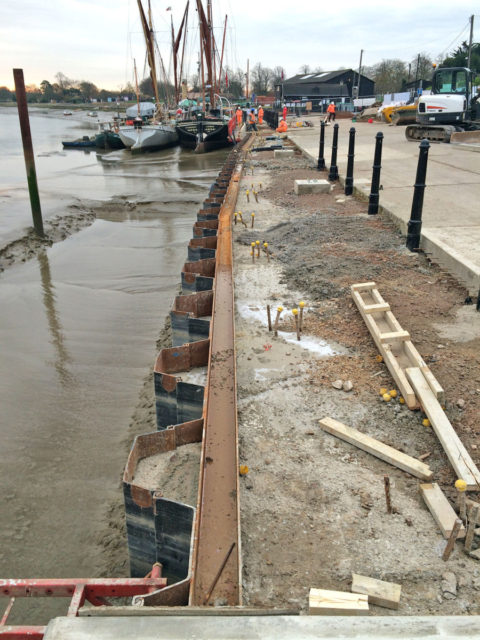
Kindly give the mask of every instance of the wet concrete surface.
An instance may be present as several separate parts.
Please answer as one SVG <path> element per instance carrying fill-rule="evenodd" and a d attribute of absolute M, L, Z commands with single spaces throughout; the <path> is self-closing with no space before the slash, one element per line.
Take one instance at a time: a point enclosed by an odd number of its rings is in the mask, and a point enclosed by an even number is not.
<path fill-rule="evenodd" d="M 0 505 L 0 577 L 97 577 L 105 568 L 97 533 L 105 527 L 106 511 L 111 499 L 120 498 L 119 481 L 126 459 L 124 443 L 130 419 L 143 379 L 155 360 L 155 342 L 177 291 L 197 210 L 222 163 L 225 153 L 209 154 L 203 158 L 175 149 L 133 158 L 123 152 L 112 152 L 109 163 L 101 163 L 103 179 L 109 173 L 110 201 L 91 201 L 98 218 L 93 224 L 28 261 L 8 268 L 0 276 L 0 343 L 3 347 L 0 362 L 0 400 L 1 412 L 0 483 L 2 494 Z M 74 193 L 80 194 L 80 182 L 86 198 L 93 199 L 99 174 L 90 179 L 79 166 L 67 180 L 77 184 Z M 42 618 L 43 607 L 34 605 L 34 619 Z"/>

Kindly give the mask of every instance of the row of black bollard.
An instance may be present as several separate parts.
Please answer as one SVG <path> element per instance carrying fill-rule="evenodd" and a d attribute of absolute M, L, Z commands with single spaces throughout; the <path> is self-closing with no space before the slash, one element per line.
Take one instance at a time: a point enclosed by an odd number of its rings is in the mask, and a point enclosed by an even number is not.
<path fill-rule="evenodd" d="M 410 219 L 408 225 L 406 245 L 412 252 L 419 249 L 422 223 L 422 217 L 424 193 L 426 185 L 426 175 L 428 159 L 428 153 L 430 146 L 429 141 L 425 139 L 420 143 L 418 161 Z M 379 197 L 383 139 L 383 132 L 376 133 L 375 149 L 371 185 L 369 197 L 368 215 L 378 215 L 379 205 Z M 345 182 L 345 195 L 349 196 L 353 194 L 353 176 L 355 141 L 355 130 L 353 126 L 349 132 L 349 141 L 347 161 L 347 170 Z M 336 122 L 333 128 L 333 132 L 330 169 L 327 179 L 333 182 L 339 179 L 337 163 L 338 137 L 339 126 Z M 317 170 L 322 171 L 326 170 L 325 157 L 325 124 L 322 120 L 320 124 L 320 133 L 319 152 L 317 164 Z M 480 291 L 477 303 L 477 310 L 480 309 Z"/>
<path fill-rule="evenodd" d="M 410 219 L 408 224 L 406 246 L 412 251 L 418 250 L 420 243 L 420 236 L 422 224 L 422 215 L 426 176 L 428 158 L 428 154 L 430 143 L 425 139 L 420 142 L 420 147 L 414 191 Z"/>
<path fill-rule="evenodd" d="M 339 126 L 336 122 L 333 129 L 332 151 L 331 154 L 331 162 L 328 180 L 333 181 L 337 181 L 339 178 L 337 163 L 338 134 Z"/>
<path fill-rule="evenodd" d="M 355 136 L 355 129 L 353 126 L 349 131 L 349 141 L 347 161 L 347 171 L 346 175 L 344 192 L 346 196 L 351 196 L 353 193 L 353 180 L 354 158 Z"/>
<path fill-rule="evenodd" d="M 373 215 L 378 214 L 379 202 L 380 176 L 383 138 L 383 133 L 379 131 L 376 135 L 376 141 L 371 186 L 369 199 L 368 214 Z"/>

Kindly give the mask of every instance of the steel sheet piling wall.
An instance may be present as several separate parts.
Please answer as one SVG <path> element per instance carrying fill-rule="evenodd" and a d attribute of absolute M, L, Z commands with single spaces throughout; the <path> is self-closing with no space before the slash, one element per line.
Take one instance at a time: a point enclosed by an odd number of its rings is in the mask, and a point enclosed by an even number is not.
<path fill-rule="evenodd" d="M 186 605 L 189 585 L 191 600 L 202 604 L 208 589 L 212 594 L 211 576 L 218 573 L 218 553 L 222 554 L 224 545 L 235 550 L 228 558 L 213 591 L 212 600 L 224 594 L 228 604 L 240 604 L 241 598 L 238 487 L 238 436 L 237 432 L 231 231 L 231 216 L 237 196 L 241 165 L 231 183 L 232 173 L 237 164 L 240 144 L 231 154 L 217 180 L 197 217 L 188 249 L 188 259 L 182 271 L 182 292 L 189 295 L 177 296 L 171 312 L 173 347 L 160 350 L 154 369 L 154 380 L 158 431 L 136 437 L 124 474 L 124 494 L 131 568 L 133 575 L 140 575 L 155 562 L 161 562 L 172 583 L 166 588 L 134 599 L 137 605 Z M 195 508 L 167 499 L 159 491 L 135 485 L 135 467 L 141 459 L 162 452 L 168 452 L 183 444 L 202 440 L 198 515 L 194 529 Z M 208 388 L 182 381 L 180 374 L 208 364 Z"/>

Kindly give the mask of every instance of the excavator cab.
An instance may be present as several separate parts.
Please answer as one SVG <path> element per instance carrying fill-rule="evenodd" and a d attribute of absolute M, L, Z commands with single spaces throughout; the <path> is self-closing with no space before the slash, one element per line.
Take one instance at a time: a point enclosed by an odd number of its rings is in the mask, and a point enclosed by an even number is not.
<path fill-rule="evenodd" d="M 474 75 L 471 70 L 464 67 L 436 68 L 432 80 L 432 95 L 424 95 L 419 98 L 416 120 L 417 124 L 407 126 L 405 133 L 408 140 L 419 140 L 425 138 L 431 141 L 449 142 L 452 134 L 458 132 L 475 130 L 479 127 L 475 122 L 477 118 L 478 105 L 476 95 L 472 100 L 472 88 Z"/>

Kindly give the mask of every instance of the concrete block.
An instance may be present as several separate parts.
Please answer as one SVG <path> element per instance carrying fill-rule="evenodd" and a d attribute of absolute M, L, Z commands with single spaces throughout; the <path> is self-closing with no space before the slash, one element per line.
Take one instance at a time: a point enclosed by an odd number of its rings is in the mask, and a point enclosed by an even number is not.
<path fill-rule="evenodd" d="M 331 189 L 331 185 L 327 180 L 315 179 L 308 180 L 295 180 L 294 185 L 294 190 L 297 195 L 307 194 L 314 193 L 329 193 Z"/>
<path fill-rule="evenodd" d="M 276 158 L 293 157 L 295 153 L 293 149 L 283 149 L 279 150 L 275 150 L 274 153 L 274 158 Z"/>

